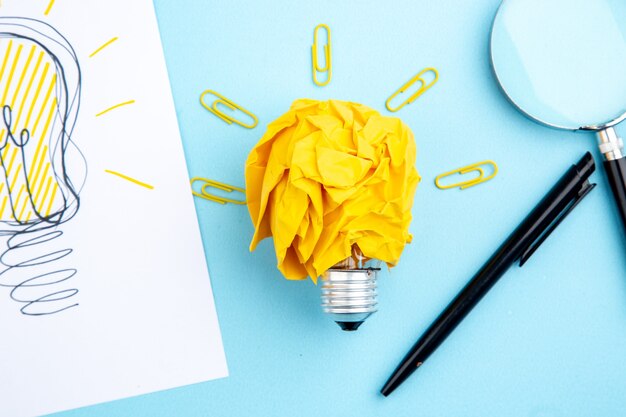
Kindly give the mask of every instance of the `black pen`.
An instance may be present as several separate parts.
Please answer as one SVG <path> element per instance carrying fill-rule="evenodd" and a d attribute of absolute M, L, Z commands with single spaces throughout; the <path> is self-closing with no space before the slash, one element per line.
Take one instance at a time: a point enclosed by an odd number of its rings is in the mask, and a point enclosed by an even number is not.
<path fill-rule="evenodd" d="M 385 396 L 389 395 L 419 367 L 437 348 L 499 279 L 518 260 L 521 267 L 560 223 L 573 209 L 596 185 L 589 183 L 588 179 L 595 169 L 595 163 L 590 153 L 586 153 L 582 159 L 568 170 L 533 210 L 500 247 L 419 339 L 389 379 L 380 392 Z"/>

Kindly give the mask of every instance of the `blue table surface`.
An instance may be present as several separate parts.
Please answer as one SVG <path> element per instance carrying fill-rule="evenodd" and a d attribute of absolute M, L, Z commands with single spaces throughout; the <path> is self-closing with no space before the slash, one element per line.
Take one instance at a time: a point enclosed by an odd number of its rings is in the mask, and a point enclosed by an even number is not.
<path fill-rule="evenodd" d="M 599 185 L 522 268 L 512 268 L 420 370 L 387 399 L 377 392 L 414 341 L 555 181 L 587 149 L 600 161 L 593 134 L 554 131 L 533 123 L 516 112 L 499 91 L 489 68 L 488 31 L 500 0 L 286 1 L 155 0 L 190 176 L 203 176 L 242 186 L 245 157 L 271 121 L 286 111 L 295 98 L 340 99 L 364 103 L 388 115 L 383 103 L 393 91 L 424 67 L 435 66 L 440 72 L 439 82 L 417 101 L 396 113 L 413 129 L 418 147 L 417 167 L 423 178 L 415 197 L 412 245 L 407 246 L 399 265 L 380 279 L 380 310 L 355 333 L 344 333 L 320 311 L 319 290 L 309 281 L 286 281 L 276 269 L 272 241 L 265 241 L 253 254 L 247 249 L 254 230 L 245 207 L 196 201 L 230 373 L 228 378 L 62 413 L 62 417 L 167 416 L 577 416 L 617 416 L 626 414 L 626 243 L 604 174 L 600 169 L 592 178 Z M 497 160 L 501 171 L 493 181 L 464 191 L 436 189 L 432 181 L 438 173 L 485 159 Z M 226 124 L 200 107 L 199 94 L 210 87 L 258 114 L 259 126 L 251 130 Z M 333 79 L 329 86 L 320 89 L 311 81 L 310 54 L 314 26 L 323 22 L 332 27 Z"/>

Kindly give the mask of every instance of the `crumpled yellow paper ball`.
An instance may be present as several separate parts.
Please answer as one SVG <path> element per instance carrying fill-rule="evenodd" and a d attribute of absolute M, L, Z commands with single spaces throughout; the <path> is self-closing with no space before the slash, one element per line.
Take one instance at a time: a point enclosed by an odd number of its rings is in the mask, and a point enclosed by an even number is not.
<path fill-rule="evenodd" d="M 256 229 L 250 248 L 251 252 L 266 237 L 273 236 L 279 269 L 287 279 L 303 279 L 310 276 L 314 281 L 329 268 L 351 255 L 352 246 L 356 244 L 367 258 L 381 259 L 391 267 L 397 264 L 405 245 L 413 239 L 408 231 L 414 194 L 420 178 L 415 168 L 416 147 L 412 131 L 399 118 L 382 116 L 377 111 L 360 104 L 335 100 L 325 101 L 299 99 L 293 103 L 290 110 L 269 125 L 265 134 L 250 153 L 246 163 L 246 193 L 249 212 Z"/>

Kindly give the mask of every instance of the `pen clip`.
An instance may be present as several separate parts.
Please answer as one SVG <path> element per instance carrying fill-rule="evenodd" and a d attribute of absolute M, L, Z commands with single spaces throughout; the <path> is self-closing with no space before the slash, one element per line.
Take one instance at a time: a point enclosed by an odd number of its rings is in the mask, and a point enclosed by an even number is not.
<path fill-rule="evenodd" d="M 539 247 L 560 224 L 572 211 L 589 193 L 596 185 L 595 183 L 591 183 L 587 180 L 582 185 L 576 197 L 560 214 L 544 232 L 540 235 L 538 239 L 529 245 L 524 251 L 520 259 L 520 267 L 524 265 L 528 260 L 536 251 Z"/>

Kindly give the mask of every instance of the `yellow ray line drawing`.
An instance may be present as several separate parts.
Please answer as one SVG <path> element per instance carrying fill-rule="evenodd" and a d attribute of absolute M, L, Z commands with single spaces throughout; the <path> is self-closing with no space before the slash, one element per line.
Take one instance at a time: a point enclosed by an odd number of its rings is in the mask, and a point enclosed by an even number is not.
<path fill-rule="evenodd" d="M 109 170 L 105 170 L 105 172 L 114 175 L 131 182 L 143 187 L 150 189 L 154 189 L 154 186 L 148 184 L 118 172 L 113 171 Z"/>
<path fill-rule="evenodd" d="M 2 97 L 1 104 L 4 106 L 6 103 L 6 98 L 8 94 L 8 92 L 11 86 L 11 82 L 20 57 L 23 46 L 21 43 L 18 47 L 16 54 L 14 58 L 12 66 L 10 71 L 8 80 Z"/>
<path fill-rule="evenodd" d="M 130 100 L 125 102 L 117 104 L 105 110 L 100 112 L 101 113 L 96 114 L 96 117 L 99 117 L 113 110 L 127 105 L 134 104 L 135 102 L 135 100 Z"/>
<path fill-rule="evenodd" d="M 114 37 L 108 41 L 98 48 L 92 53 L 89 56 L 89 58 L 91 58 L 97 54 L 105 48 L 110 45 L 114 42 L 118 40 L 118 37 Z"/>
<path fill-rule="evenodd" d="M 55 2 L 55 0 L 50 0 L 50 1 L 44 13 L 45 16 L 48 16 Z"/>

